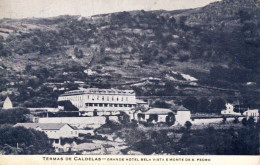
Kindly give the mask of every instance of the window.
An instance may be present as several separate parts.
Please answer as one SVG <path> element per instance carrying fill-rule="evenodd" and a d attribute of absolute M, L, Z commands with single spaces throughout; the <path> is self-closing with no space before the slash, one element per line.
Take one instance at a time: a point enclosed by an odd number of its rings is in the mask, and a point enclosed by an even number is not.
<path fill-rule="evenodd" d="M 113 104 L 109 104 L 110 107 L 113 107 Z"/>
<path fill-rule="evenodd" d="M 117 96 L 117 101 L 119 101 L 119 98 Z"/>
<path fill-rule="evenodd" d="M 128 107 L 132 107 L 132 105 L 130 104 L 128 104 Z"/>
<path fill-rule="evenodd" d="M 99 96 L 97 96 L 97 100 L 99 100 Z"/>
<path fill-rule="evenodd" d="M 59 139 L 56 139 L 54 140 L 56 144 L 59 143 Z"/>
<path fill-rule="evenodd" d="M 123 101 L 123 97 L 122 96 L 121 101 Z"/>
<path fill-rule="evenodd" d="M 109 96 L 107 96 L 107 101 L 109 101 Z"/>
<path fill-rule="evenodd" d="M 104 107 L 107 107 L 108 105 L 109 104 L 104 104 Z"/>
<path fill-rule="evenodd" d="M 91 103 L 87 104 L 90 106 L 88 107 L 93 107 L 93 104 Z"/>
<path fill-rule="evenodd" d="M 124 104 L 124 107 L 127 107 L 127 104 Z"/>
<path fill-rule="evenodd" d="M 100 102 L 99 107 L 103 107 L 103 104 L 101 103 Z"/>
<path fill-rule="evenodd" d="M 104 96 L 102 96 L 102 101 L 104 101 Z"/>
<path fill-rule="evenodd" d="M 114 107 L 118 107 L 118 104 L 114 104 Z"/>
<path fill-rule="evenodd" d="M 123 104 L 119 104 L 119 107 L 123 107 Z"/>
<path fill-rule="evenodd" d="M 112 97 L 112 101 L 114 101 L 113 95 Z"/>
<path fill-rule="evenodd" d="M 99 105 L 96 103 L 94 103 L 94 106 L 97 107 Z"/>
<path fill-rule="evenodd" d="M 90 97 L 88 94 L 88 101 Z"/>

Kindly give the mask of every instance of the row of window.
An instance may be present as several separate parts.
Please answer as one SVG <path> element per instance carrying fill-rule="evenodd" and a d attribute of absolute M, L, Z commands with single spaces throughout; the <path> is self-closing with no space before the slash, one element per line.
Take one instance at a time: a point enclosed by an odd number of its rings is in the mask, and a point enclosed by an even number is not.
<path fill-rule="evenodd" d="M 87 95 L 87 100 L 91 100 L 93 101 L 97 100 L 108 101 L 127 101 L 129 100 L 128 96 L 102 96 L 96 95 L 98 96 L 92 95 L 93 96 Z M 61 100 L 65 100 L 78 101 L 82 101 L 83 99 L 83 95 L 78 95 L 76 96 L 71 96 L 61 97 Z"/>
<path fill-rule="evenodd" d="M 133 104 L 110 104 L 104 103 L 106 104 L 100 103 L 86 103 L 86 105 L 85 103 L 86 107 L 134 107 L 137 105 Z"/>

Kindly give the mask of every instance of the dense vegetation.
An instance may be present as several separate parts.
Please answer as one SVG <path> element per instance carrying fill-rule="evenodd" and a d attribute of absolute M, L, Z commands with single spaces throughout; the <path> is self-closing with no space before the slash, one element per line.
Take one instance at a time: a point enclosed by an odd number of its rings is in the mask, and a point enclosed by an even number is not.
<path fill-rule="evenodd" d="M 31 129 L 27 129 L 23 127 L 14 127 L 7 125 L 1 125 L 0 128 L 0 152 L 3 154 L 49 154 L 53 153 L 53 149 L 50 144 L 47 136 L 45 133 Z"/>
<path fill-rule="evenodd" d="M 145 130 L 134 127 L 117 131 L 116 135 L 124 139 L 128 143 L 129 148 L 122 151 L 126 153 L 130 150 L 135 150 L 147 155 L 154 154 L 152 153 L 159 154 L 196 155 L 204 155 L 202 154 L 211 155 L 259 155 L 259 122 L 257 126 L 250 118 L 243 127 L 234 127 L 227 125 L 223 128 L 217 128 L 211 127 L 200 129 L 190 129 L 191 125 L 188 123 L 185 124 L 187 128 L 173 129 L 156 129 L 158 130 L 151 129 Z"/>
<path fill-rule="evenodd" d="M 16 109 L 0 110 L 0 124 L 12 124 L 28 122 L 30 121 L 29 114 L 30 116 L 30 111 L 28 109 L 20 108 L 14 108 Z"/>

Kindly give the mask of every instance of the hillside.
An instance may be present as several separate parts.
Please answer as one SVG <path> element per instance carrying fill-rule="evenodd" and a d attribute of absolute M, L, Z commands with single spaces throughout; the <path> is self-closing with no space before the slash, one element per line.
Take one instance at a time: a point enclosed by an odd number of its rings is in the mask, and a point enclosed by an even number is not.
<path fill-rule="evenodd" d="M 220 2 L 216 2 L 201 8 L 173 11 L 137 11 L 114 13 L 94 16 L 85 18 L 80 16 L 62 16 L 44 19 L 40 18 L 22 19 L 0 19 L 0 71 L 0 85 L 1 99 L 8 95 L 19 105 L 34 106 L 37 102 L 37 106 L 55 106 L 56 97 L 65 90 L 75 89 L 79 87 L 99 87 L 132 88 L 141 96 L 145 95 L 168 96 L 219 96 L 229 98 L 235 96 L 248 101 L 252 104 L 260 104 L 259 100 L 255 100 L 255 96 L 259 95 L 260 33 L 260 2 L 256 0 L 225 0 Z"/>

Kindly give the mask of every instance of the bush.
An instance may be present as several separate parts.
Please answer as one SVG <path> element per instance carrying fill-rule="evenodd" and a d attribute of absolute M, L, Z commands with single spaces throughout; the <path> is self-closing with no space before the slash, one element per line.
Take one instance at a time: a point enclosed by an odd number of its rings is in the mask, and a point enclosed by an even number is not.
<path fill-rule="evenodd" d="M 191 128 L 192 124 L 190 121 L 186 121 L 185 126 L 188 130 Z"/>
<path fill-rule="evenodd" d="M 46 134 L 40 131 L 37 131 L 33 129 L 27 129 L 23 127 L 19 126 L 20 127 L 13 127 L 5 125 L 4 125 L 0 127 L 0 147 L 2 151 L 6 154 L 48 154 L 53 153 L 53 149 Z M 16 149 L 16 148 L 18 144 L 18 149 Z"/>
<path fill-rule="evenodd" d="M 30 121 L 29 117 L 30 111 L 28 109 L 24 108 L 18 108 L 16 109 L 1 110 L 0 113 L 0 124 L 12 124 L 28 122 Z"/>
<path fill-rule="evenodd" d="M 247 126 L 247 119 L 245 118 L 242 119 L 242 124 L 245 126 Z"/>
<path fill-rule="evenodd" d="M 235 117 L 234 121 L 232 122 L 235 124 L 239 123 L 238 117 Z"/>

